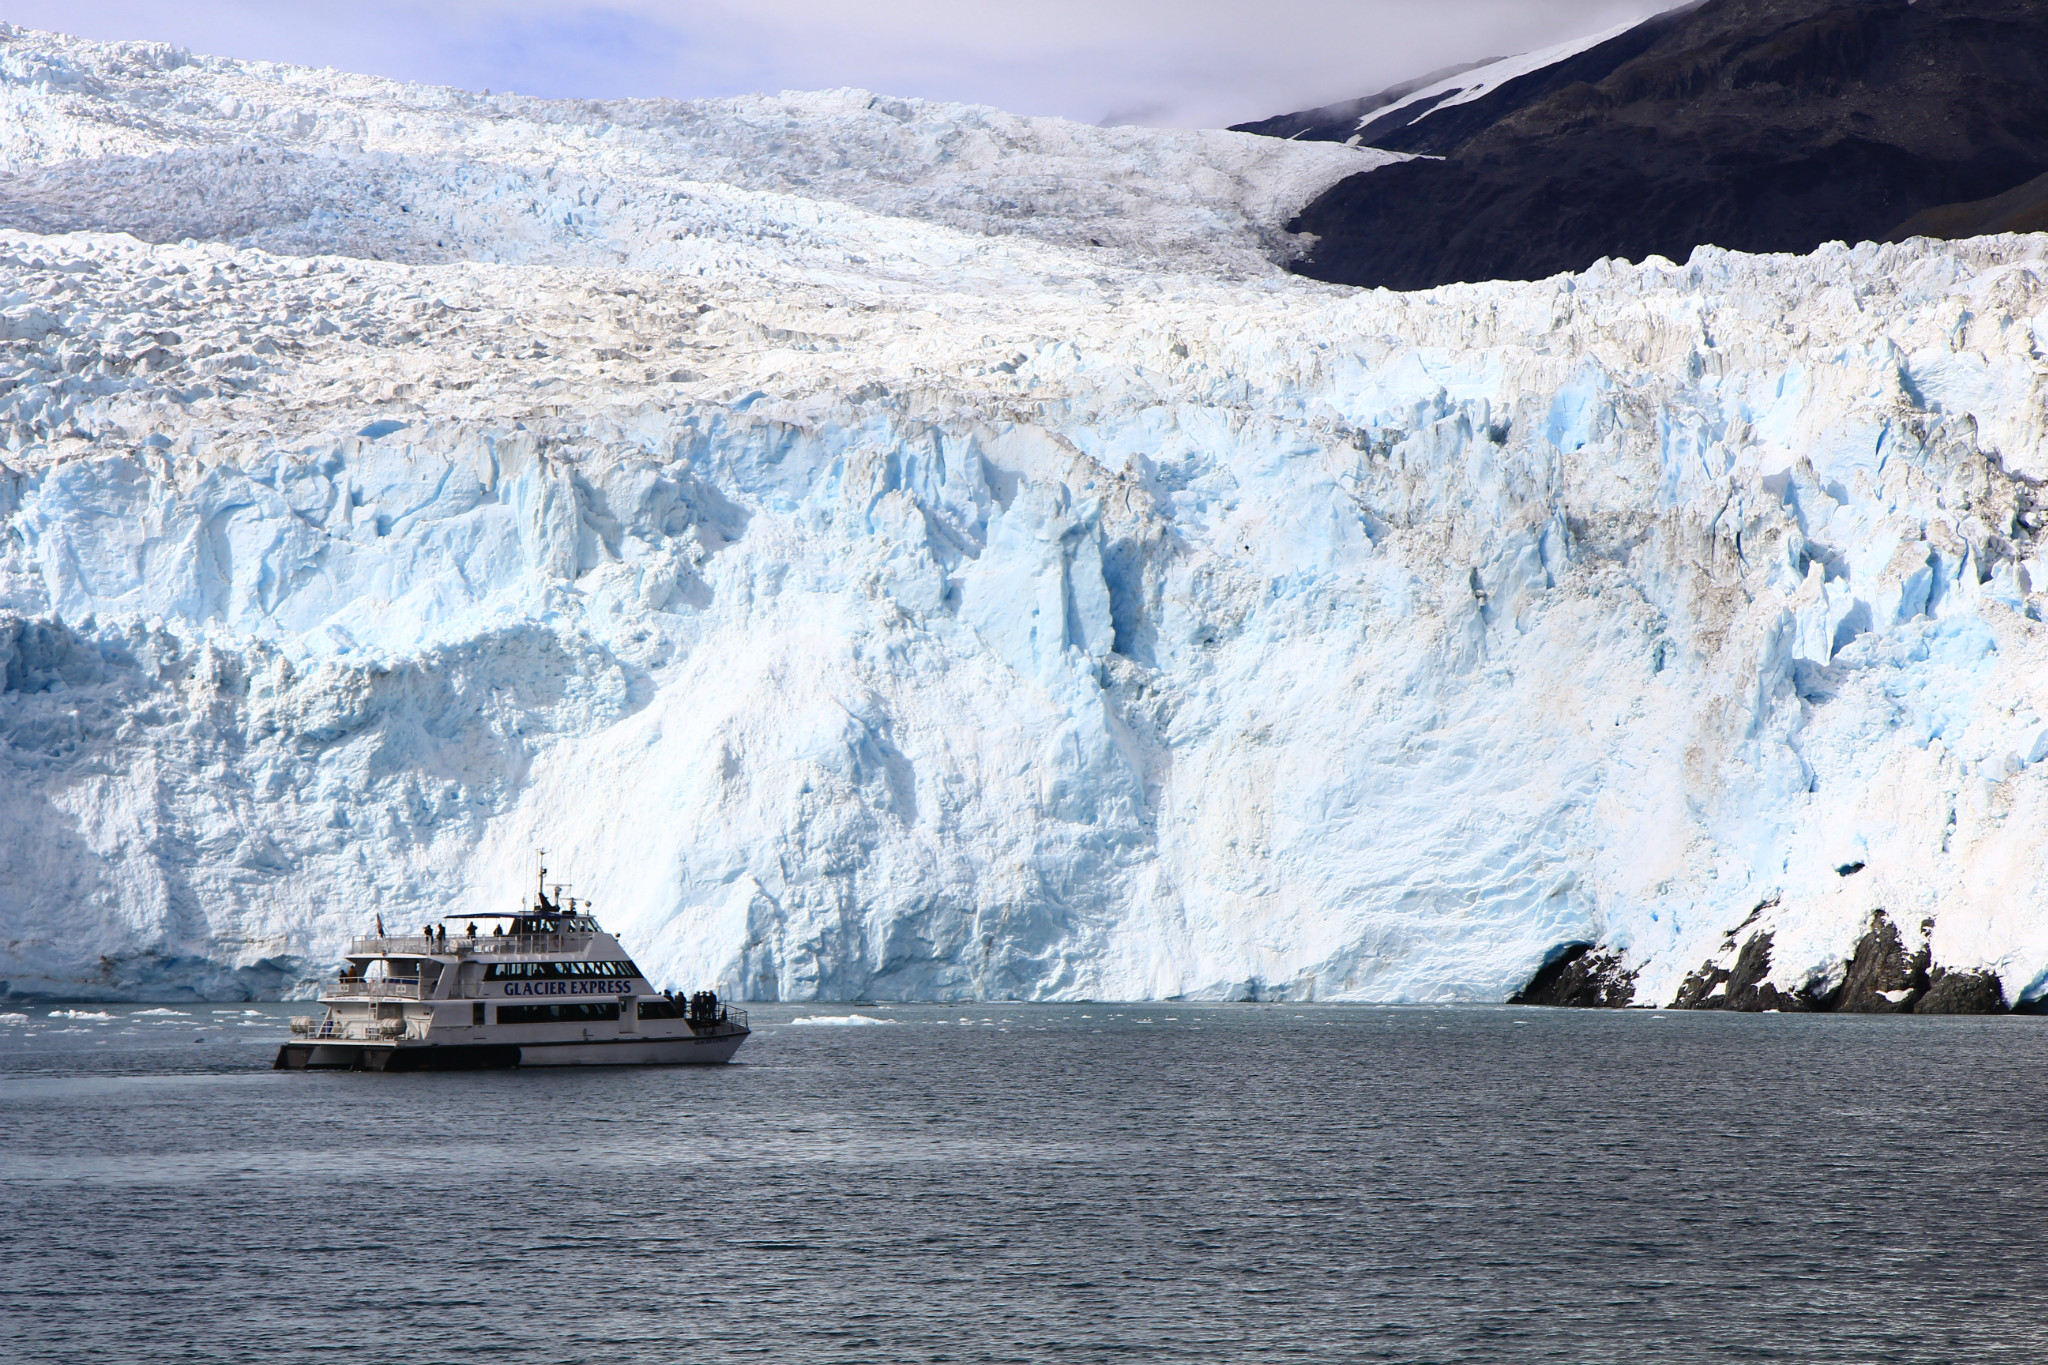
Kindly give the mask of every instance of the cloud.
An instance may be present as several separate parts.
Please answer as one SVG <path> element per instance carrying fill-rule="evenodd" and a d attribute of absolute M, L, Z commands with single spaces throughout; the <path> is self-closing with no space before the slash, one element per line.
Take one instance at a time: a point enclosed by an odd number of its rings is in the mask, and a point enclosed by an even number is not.
<path fill-rule="evenodd" d="M 1666 7 L 1656 0 L 1303 0 L 1286 7 L 1229 0 L 880 0 L 856 5 L 819 0 L 448 0 L 432 5 L 362 0 L 343 6 L 275 0 L 17 0 L 6 15 L 12 22 L 103 39 L 156 39 L 215 54 L 340 68 L 426 82 L 563 97 L 707 97 L 852 85 L 892 94 L 992 104 L 1021 113 L 1057 114 L 1085 121 L 1215 126 L 1356 96 L 1451 63 L 1520 51 L 1595 31 Z"/>

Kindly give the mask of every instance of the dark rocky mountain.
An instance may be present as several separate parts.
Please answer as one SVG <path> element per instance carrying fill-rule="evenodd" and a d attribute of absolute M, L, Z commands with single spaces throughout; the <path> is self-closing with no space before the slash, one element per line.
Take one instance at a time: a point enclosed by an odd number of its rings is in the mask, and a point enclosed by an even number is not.
<path fill-rule="evenodd" d="M 1919 212 L 1894 231 L 1894 239 L 1921 236 L 1949 239 L 1997 233 L 2048 232 L 2048 175 L 2040 176 L 2004 194 L 1973 202 L 1940 206 Z"/>
<path fill-rule="evenodd" d="M 2041 229 L 2048 213 L 2048 6 L 2044 0 L 1701 0 L 1457 103 L 1454 91 L 1400 102 L 1424 83 L 1338 106 L 1239 126 L 1244 132 L 1347 141 L 1425 157 L 1345 179 L 1306 207 L 1291 226 L 1319 239 L 1297 271 L 1334 282 L 1408 289 L 1466 280 L 1539 278 L 1611 257 L 1684 259 L 1701 243 L 1748 251 L 1810 251 L 1821 243 Z"/>
<path fill-rule="evenodd" d="M 2012 1010 L 2000 978 L 1992 972 L 1952 970 L 1934 963 L 1928 945 L 1908 955 L 1900 931 L 1883 910 L 1877 910 L 1838 975 L 1825 974 L 1790 992 L 1770 984 L 1774 933 L 1752 932 L 1737 952 L 1733 930 L 1722 947 L 1735 958 L 1731 964 L 1708 962 L 1687 977 L 1669 1007 L 1686 1010 L 1866 1013 L 1997 1014 Z M 1627 968 L 1621 955 L 1582 941 L 1560 946 L 1509 1004 L 1616 1009 L 1640 1003 L 1635 999 L 1637 973 Z M 2022 1009 L 2041 1013 L 2039 1005 L 2025 1004 Z"/>

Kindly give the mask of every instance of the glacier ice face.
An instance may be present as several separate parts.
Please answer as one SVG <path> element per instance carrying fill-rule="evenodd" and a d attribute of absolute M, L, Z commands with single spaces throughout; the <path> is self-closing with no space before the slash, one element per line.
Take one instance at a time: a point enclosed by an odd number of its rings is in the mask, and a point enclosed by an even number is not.
<path fill-rule="evenodd" d="M 1597 940 L 1621 953 L 1652 1000 L 1751 927 L 1770 929 L 1785 986 L 1837 969 L 1876 907 L 1954 966 L 1998 970 L 2011 993 L 2048 984 L 2039 855 L 2047 733 L 2037 486 L 2048 474 L 2048 238 L 1601 265 L 1581 276 L 1400 295 L 1348 292 L 1286 277 L 1278 223 L 1351 153 L 1232 135 L 1096 129 L 843 93 L 691 106 L 546 105 L 14 32 L 0 52 L 0 139 L 23 194 L 0 244 L 0 612 L 0 981 L 17 994 L 235 996 L 300 990 L 376 912 L 394 927 L 509 904 L 540 844 L 664 984 L 772 999 L 1162 997 L 1502 999 L 1558 944 Z"/>

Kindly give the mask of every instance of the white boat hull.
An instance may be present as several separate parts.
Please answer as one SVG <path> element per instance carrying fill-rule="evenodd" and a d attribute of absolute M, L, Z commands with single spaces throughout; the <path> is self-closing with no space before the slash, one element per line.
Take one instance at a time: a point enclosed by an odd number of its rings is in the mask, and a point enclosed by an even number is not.
<path fill-rule="evenodd" d="M 501 1069 L 515 1067 L 638 1065 L 709 1065 L 727 1063 L 750 1034 L 745 1029 L 682 1037 L 476 1043 L 328 1041 L 287 1043 L 281 1047 L 274 1067 L 281 1070 L 351 1070 L 382 1071 Z"/>
<path fill-rule="evenodd" d="M 659 1039 L 519 1044 L 522 1067 L 547 1066 L 716 1064 L 729 1061 L 749 1034 L 738 1032 L 728 1034 Z"/>

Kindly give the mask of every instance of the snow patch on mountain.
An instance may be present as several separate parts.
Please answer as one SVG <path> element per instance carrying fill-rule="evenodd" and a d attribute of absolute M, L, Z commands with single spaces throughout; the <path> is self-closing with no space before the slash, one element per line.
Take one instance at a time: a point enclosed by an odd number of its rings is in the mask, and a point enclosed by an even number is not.
<path fill-rule="evenodd" d="M 1785 985 L 1836 969 L 1879 906 L 1951 966 L 1996 969 L 2014 994 L 2048 984 L 2048 915 L 2038 883 L 2048 727 L 2036 484 L 2048 475 L 2048 240 L 2021 238 L 1597 267 L 1581 276 L 1400 295 L 1343 291 L 1282 274 L 1284 196 L 1352 154 L 1265 139 L 1090 129 L 837 94 L 631 112 L 478 96 L 13 34 L 0 132 L 44 229 L 0 232 L 0 831 L 0 980 L 15 994 L 226 997 L 302 990 L 377 913 L 393 928 L 510 904 L 539 845 L 663 984 L 769 999 L 1078 998 L 1503 999 L 1559 944 L 1600 941 L 1639 972 L 1639 999 L 1665 999 L 1740 926 L 1770 930 Z M 266 184 L 282 209 L 258 224 L 212 203 Z M 208 196 L 226 166 L 247 167 L 245 189 Z M 362 147 L 314 135 L 357 119 Z"/>
<path fill-rule="evenodd" d="M 1405 109 L 1416 109 L 1416 114 L 1394 126 L 1409 126 L 1442 109 L 1475 102 L 1512 81 L 1548 68 L 1639 27 L 1639 19 L 1615 27 L 1531 52 L 1510 56 L 1466 70 L 1408 93 L 1398 100 L 1367 112 L 1358 119 L 1358 129 L 1390 120 Z"/>

